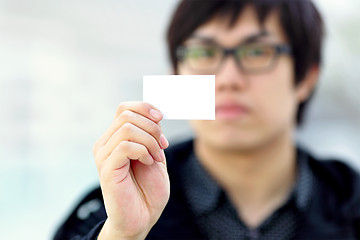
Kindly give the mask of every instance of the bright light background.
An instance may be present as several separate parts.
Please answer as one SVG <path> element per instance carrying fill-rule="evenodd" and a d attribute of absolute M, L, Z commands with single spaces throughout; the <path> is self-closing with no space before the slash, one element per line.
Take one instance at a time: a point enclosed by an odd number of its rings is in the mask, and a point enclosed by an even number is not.
<path fill-rule="evenodd" d="M 92 146 L 110 124 L 117 105 L 123 101 L 142 99 L 142 75 L 170 74 L 166 53 L 164 33 L 176 0 L 141 0 L 123 1 L 67 0 L 59 1 L 37 0 L 0 0 L 0 167 L 0 230 L 2 239 L 50 239 L 55 229 L 74 205 L 89 188 L 97 185 L 97 174 L 92 155 Z M 327 36 L 325 62 L 319 87 L 309 113 L 307 124 L 300 132 L 299 140 L 320 156 L 339 156 L 354 166 L 360 169 L 360 84 L 360 53 L 359 14 L 360 4 L 359 0 L 317 0 L 327 25 Z M 181 139 L 192 134 L 184 121 L 167 121 L 162 124 L 165 132 L 170 139 Z"/>

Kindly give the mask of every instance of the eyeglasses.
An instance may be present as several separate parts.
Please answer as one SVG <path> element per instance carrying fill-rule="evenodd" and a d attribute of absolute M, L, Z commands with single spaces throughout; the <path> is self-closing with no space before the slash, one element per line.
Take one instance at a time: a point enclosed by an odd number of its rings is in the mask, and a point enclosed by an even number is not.
<path fill-rule="evenodd" d="M 210 44 L 206 43 L 198 43 L 187 46 L 179 46 L 176 50 L 176 55 L 179 61 L 183 61 L 190 69 L 201 74 L 215 74 L 219 69 L 228 55 L 232 55 L 236 61 L 237 65 L 242 71 L 243 73 L 250 74 L 263 73 L 272 69 L 277 64 L 280 54 L 287 54 L 291 55 L 292 53 L 290 46 L 285 44 L 263 44 L 259 43 L 253 44 L 243 44 L 233 48 L 224 48 L 213 43 Z"/>

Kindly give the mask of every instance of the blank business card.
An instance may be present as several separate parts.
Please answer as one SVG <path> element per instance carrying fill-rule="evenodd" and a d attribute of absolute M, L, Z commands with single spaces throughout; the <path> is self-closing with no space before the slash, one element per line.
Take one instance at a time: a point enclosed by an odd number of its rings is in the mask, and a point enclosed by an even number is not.
<path fill-rule="evenodd" d="M 165 119 L 211 120 L 215 120 L 215 75 L 148 75 L 143 77 L 143 101 L 151 104 L 161 111 Z"/>

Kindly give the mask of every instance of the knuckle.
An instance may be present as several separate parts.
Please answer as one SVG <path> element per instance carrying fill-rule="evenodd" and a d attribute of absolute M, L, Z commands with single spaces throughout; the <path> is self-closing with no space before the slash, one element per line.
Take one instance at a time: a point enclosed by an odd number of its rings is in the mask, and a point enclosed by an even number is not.
<path fill-rule="evenodd" d="M 134 114 L 132 111 L 128 110 L 124 110 L 123 113 L 122 111 L 119 118 L 126 120 L 124 121 L 129 121 L 133 118 Z"/>
<path fill-rule="evenodd" d="M 117 106 L 117 111 L 121 112 L 124 108 L 125 107 L 125 103 L 123 102 L 121 103 Z"/>
<path fill-rule="evenodd" d="M 114 152 L 128 152 L 130 150 L 130 146 L 129 142 L 125 141 L 121 141 L 123 142 L 120 142 L 118 146 L 114 149 Z"/>
<path fill-rule="evenodd" d="M 125 107 L 125 103 L 120 103 L 117 108 L 116 111 L 116 115 L 122 114 L 121 113 L 125 110 L 123 109 L 127 109 Z"/>
<path fill-rule="evenodd" d="M 133 129 L 133 125 L 131 123 L 127 122 L 125 123 L 121 126 L 121 130 L 124 134 L 128 134 L 131 133 L 132 129 Z"/>

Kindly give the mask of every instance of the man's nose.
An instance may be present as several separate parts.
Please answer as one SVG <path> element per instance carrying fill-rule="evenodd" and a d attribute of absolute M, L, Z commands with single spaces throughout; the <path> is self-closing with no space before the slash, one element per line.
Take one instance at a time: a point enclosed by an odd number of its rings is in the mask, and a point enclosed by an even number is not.
<path fill-rule="evenodd" d="M 246 88 L 248 84 L 248 80 L 246 76 L 240 68 L 234 58 L 230 56 L 227 56 L 224 60 L 224 61 L 217 74 L 216 75 L 216 89 L 219 91 L 232 89 L 230 90 L 240 90 Z"/>

